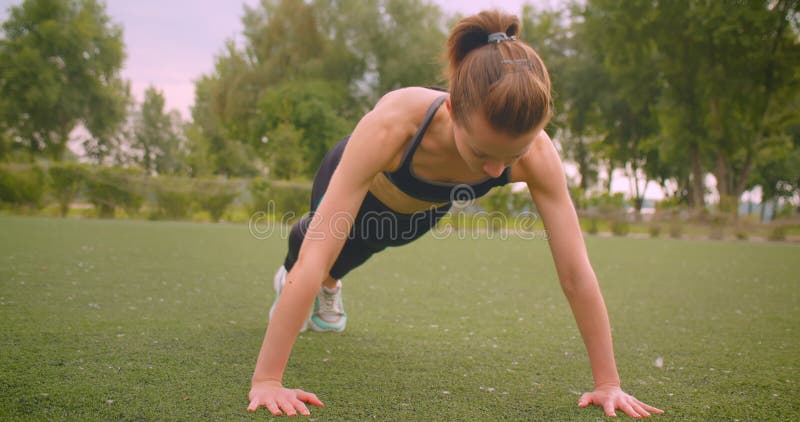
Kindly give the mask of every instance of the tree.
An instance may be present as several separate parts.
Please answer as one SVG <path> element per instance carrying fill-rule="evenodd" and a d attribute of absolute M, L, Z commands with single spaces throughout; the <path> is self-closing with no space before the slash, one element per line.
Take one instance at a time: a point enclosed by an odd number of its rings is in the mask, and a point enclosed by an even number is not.
<path fill-rule="evenodd" d="M 30 159 L 43 153 L 55 160 L 60 160 L 63 156 L 70 133 L 81 122 L 97 139 L 107 139 L 124 119 L 125 104 L 128 98 L 127 85 L 119 75 L 124 56 L 121 26 L 109 21 L 104 4 L 93 0 L 26 0 L 20 5 L 10 7 L 8 20 L 2 24 L 4 37 L 0 42 L 0 63 L 4 64 L 0 83 L 0 97 L 7 99 L 0 108 L 0 127 L 7 127 L 16 135 L 12 138 L 29 152 Z"/>
<path fill-rule="evenodd" d="M 234 112 L 236 108 L 247 114 L 255 111 L 255 103 L 250 104 L 250 98 L 245 101 L 236 95 L 240 92 L 255 99 L 261 88 L 256 84 L 250 87 L 245 86 L 240 90 L 230 89 L 234 82 L 248 71 L 248 62 L 241 52 L 237 51 L 233 42 L 229 41 L 223 52 L 216 57 L 214 72 L 210 75 L 204 75 L 195 83 L 195 100 L 191 110 L 192 124 L 186 129 L 188 146 L 192 160 L 190 175 L 204 175 L 213 174 L 229 176 L 251 176 L 257 174 L 253 148 L 237 135 L 251 133 L 245 126 L 253 122 L 252 117 L 244 117 Z M 234 108 L 231 104 L 241 104 Z"/>
<path fill-rule="evenodd" d="M 181 125 L 180 116 L 177 112 L 165 113 L 164 107 L 165 99 L 162 93 L 151 85 L 145 92 L 145 97 L 134 123 L 134 134 L 133 148 L 139 152 L 138 160 L 145 169 L 146 174 L 167 174 L 180 172 L 183 163 L 183 153 L 180 136 Z"/>
<path fill-rule="evenodd" d="M 341 87 L 322 80 L 301 81 L 288 82 L 265 92 L 258 106 L 258 116 L 256 120 L 261 123 L 256 128 L 256 136 L 262 139 L 259 145 L 266 146 L 265 157 L 273 164 L 282 160 L 279 156 L 287 153 L 292 157 L 286 157 L 286 162 L 295 163 L 296 167 L 290 174 L 313 177 L 326 153 L 333 144 L 352 130 L 351 123 L 338 115 L 332 106 L 345 99 L 347 94 Z M 282 174 L 291 178 L 288 172 L 275 173 L 274 165 L 271 169 L 272 174 Z M 265 136 L 270 140 L 267 144 L 263 142 Z M 297 151 L 289 151 L 293 147 Z M 288 141 L 287 145 L 281 144 Z"/>
<path fill-rule="evenodd" d="M 667 134 L 687 150 L 692 174 L 691 198 L 693 203 L 702 204 L 704 169 L 713 169 L 721 199 L 728 202 L 735 202 L 748 184 L 758 151 L 765 146 L 767 139 L 786 130 L 787 114 L 792 113 L 789 104 L 795 100 L 800 75 L 795 57 L 800 53 L 797 30 L 798 2 L 793 0 L 739 2 L 734 7 L 718 2 L 684 1 L 658 2 L 656 9 L 657 17 L 653 39 L 661 53 L 658 66 L 662 71 L 666 89 L 663 98 L 661 117 Z"/>
<path fill-rule="evenodd" d="M 659 157 L 649 153 L 647 141 L 658 135 L 657 104 L 661 89 L 659 73 L 655 64 L 658 51 L 647 35 L 657 17 L 650 3 L 641 1 L 625 3 L 603 0 L 596 0 L 588 3 L 582 13 L 583 22 L 576 30 L 581 49 L 581 55 L 587 58 L 585 66 L 577 65 L 582 69 L 591 70 L 599 68 L 590 59 L 597 54 L 602 60 L 602 70 L 598 72 L 593 84 L 591 75 L 584 73 L 578 80 L 589 85 L 580 89 L 591 91 L 590 87 L 600 88 L 596 92 L 600 94 L 597 99 L 605 130 L 601 151 L 610 162 L 622 165 L 633 183 L 633 195 L 636 211 L 640 211 L 644 198 L 644 190 L 640 188 L 640 177 L 644 175 L 643 185 L 647 186 L 648 178 L 645 171 L 648 161 Z M 582 91 L 573 91 L 579 99 Z M 604 86 L 598 86 L 596 81 L 602 81 Z"/>
<path fill-rule="evenodd" d="M 588 41 L 577 9 L 571 11 L 571 15 L 565 10 L 538 10 L 530 5 L 524 5 L 522 13 L 522 39 L 534 47 L 548 68 L 551 80 L 555 114 L 547 130 L 555 133 L 561 144 L 565 157 L 576 163 L 580 178 L 579 187 L 582 192 L 587 192 L 597 179 L 599 156 L 596 152 L 596 145 L 604 128 L 600 123 L 599 105 L 608 85 L 608 77 L 597 49 L 587 47 Z"/>

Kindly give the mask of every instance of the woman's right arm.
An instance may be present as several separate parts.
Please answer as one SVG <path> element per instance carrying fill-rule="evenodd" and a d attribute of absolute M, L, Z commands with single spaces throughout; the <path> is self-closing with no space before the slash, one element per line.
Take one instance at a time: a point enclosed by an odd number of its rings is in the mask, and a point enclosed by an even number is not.
<path fill-rule="evenodd" d="M 311 308 L 313 300 L 343 247 L 351 227 L 372 180 L 377 173 L 389 167 L 392 160 L 415 129 L 413 122 L 405 122 L 408 118 L 397 112 L 403 109 L 402 98 L 395 99 L 385 98 L 359 122 L 349 140 L 340 162 L 332 176 L 329 186 L 311 221 L 294 266 L 288 275 L 261 347 L 252 380 L 249 411 L 254 411 L 263 405 L 276 415 L 310 414 L 303 402 L 321 406 L 321 402 L 311 393 L 283 388 L 281 381 L 291 350 L 300 329 Z"/>

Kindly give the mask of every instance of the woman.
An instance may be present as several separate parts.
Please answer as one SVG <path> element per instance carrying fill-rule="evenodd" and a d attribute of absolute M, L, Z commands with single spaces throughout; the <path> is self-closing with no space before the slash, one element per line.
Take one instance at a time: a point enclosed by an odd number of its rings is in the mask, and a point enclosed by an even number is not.
<path fill-rule="evenodd" d="M 270 312 L 270 321 L 252 379 L 249 410 L 263 406 L 275 415 L 310 414 L 304 403 L 323 406 L 315 394 L 284 388 L 280 382 L 296 336 L 308 324 L 317 331 L 341 331 L 347 322 L 341 299 L 341 277 L 384 247 L 406 244 L 424 234 L 449 208 L 453 198 L 466 192 L 474 198 L 508 182 L 526 182 L 550 235 L 550 245 L 561 284 L 576 319 L 590 359 L 596 390 L 581 397 L 579 406 L 600 405 L 610 417 L 618 408 L 634 418 L 663 412 L 622 392 L 614 358 L 607 311 L 588 257 L 557 152 L 543 129 L 551 117 L 550 81 L 545 66 L 533 49 L 516 39 L 519 25 L 517 17 L 496 12 L 484 12 L 461 20 L 447 40 L 449 95 L 432 89 L 408 88 L 388 93 L 360 121 L 351 136 L 340 141 L 326 156 L 312 188 L 311 214 L 293 226 L 287 258 L 274 279 L 279 294 Z"/>

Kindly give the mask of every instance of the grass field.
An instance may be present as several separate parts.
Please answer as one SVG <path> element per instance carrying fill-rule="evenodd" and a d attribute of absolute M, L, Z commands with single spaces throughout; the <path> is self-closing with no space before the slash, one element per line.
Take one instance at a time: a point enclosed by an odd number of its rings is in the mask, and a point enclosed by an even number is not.
<path fill-rule="evenodd" d="M 0 420 L 195 420 L 270 419 L 268 412 L 246 413 L 248 385 L 273 296 L 270 278 L 285 253 L 285 241 L 278 236 L 258 241 L 243 225 L 0 217 Z M 436 238 L 426 237 L 411 246 L 385 251 L 345 279 L 345 301 L 349 318 L 347 331 L 340 334 L 305 333 L 299 338 L 285 377 L 285 384 L 314 391 L 327 405 L 322 409 L 313 408 L 310 420 L 604 420 L 601 408 L 577 409 L 579 393 L 591 388 L 592 380 L 580 337 L 558 284 L 545 240 Z M 800 246 L 791 244 L 634 239 L 589 237 L 586 241 L 611 314 L 619 369 L 625 390 L 668 413 L 653 420 L 800 420 Z M 653 364 L 661 356 L 663 368 Z"/>

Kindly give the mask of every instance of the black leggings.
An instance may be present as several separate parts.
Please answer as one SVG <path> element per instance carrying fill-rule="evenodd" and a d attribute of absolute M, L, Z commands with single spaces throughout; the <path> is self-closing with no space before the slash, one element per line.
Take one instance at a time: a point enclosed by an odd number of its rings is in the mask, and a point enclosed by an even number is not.
<path fill-rule="evenodd" d="M 386 206 L 368 191 L 352 226 L 350 233 L 337 259 L 330 270 L 329 275 L 335 279 L 340 279 L 353 269 L 364 263 L 369 257 L 389 246 L 399 246 L 409 243 L 425 234 L 448 212 L 450 204 L 432 210 L 410 214 L 397 213 Z M 312 217 L 327 189 L 331 178 L 341 158 L 349 136 L 337 143 L 325 156 L 313 182 L 310 204 L 310 213 L 302 217 L 292 228 L 289 238 L 289 246 L 284 265 L 287 270 L 291 270 L 296 261 L 306 232 Z"/>

